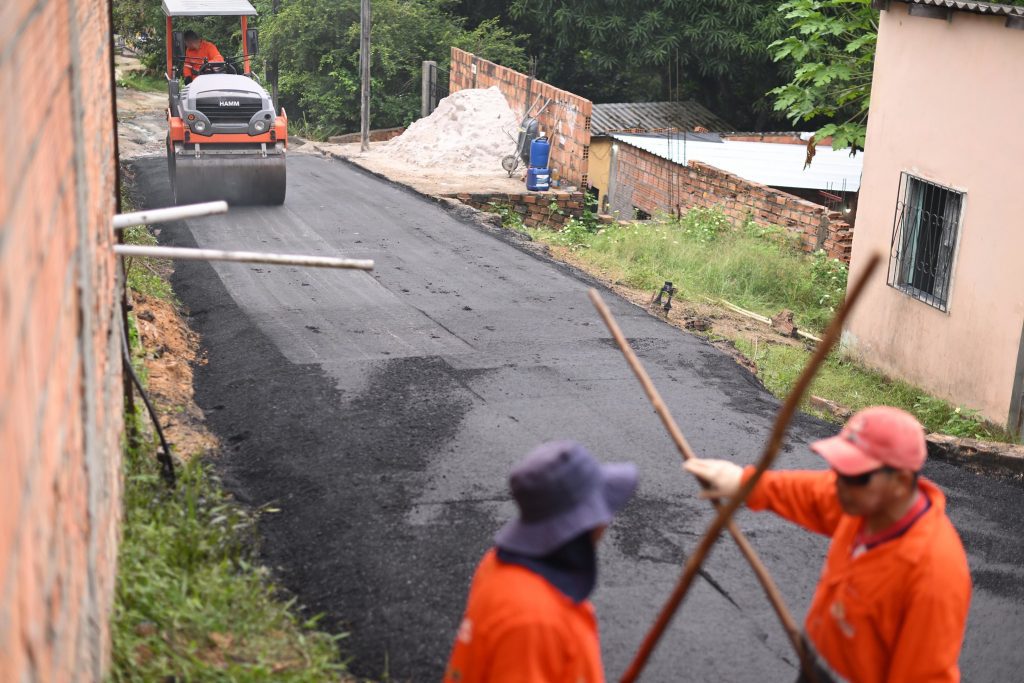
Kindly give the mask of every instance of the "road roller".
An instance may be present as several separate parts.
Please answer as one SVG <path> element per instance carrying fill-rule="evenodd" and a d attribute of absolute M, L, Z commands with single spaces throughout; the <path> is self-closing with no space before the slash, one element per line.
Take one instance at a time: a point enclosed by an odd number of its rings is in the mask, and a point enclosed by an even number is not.
<path fill-rule="evenodd" d="M 286 192 L 287 117 L 283 108 L 277 113 L 273 99 L 251 71 L 251 61 L 258 51 L 258 32 L 248 27 L 248 18 L 257 14 L 248 0 L 161 0 L 166 20 L 166 74 L 168 86 L 168 134 L 166 140 L 169 178 L 175 203 L 184 204 L 223 199 L 230 204 L 283 204 Z M 223 62 L 187 55 L 184 32 L 175 29 L 174 19 L 205 16 L 241 17 L 241 54 L 235 57 L 220 57 Z"/>

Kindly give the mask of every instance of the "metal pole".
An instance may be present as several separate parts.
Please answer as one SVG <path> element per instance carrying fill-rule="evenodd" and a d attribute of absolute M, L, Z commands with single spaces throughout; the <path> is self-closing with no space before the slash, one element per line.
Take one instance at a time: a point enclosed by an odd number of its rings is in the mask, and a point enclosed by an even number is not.
<path fill-rule="evenodd" d="M 422 61 L 421 101 L 421 117 L 425 117 L 429 116 L 433 108 L 433 89 L 432 85 L 433 79 L 433 70 L 438 64 L 434 61 Z"/>
<path fill-rule="evenodd" d="M 113 217 L 112 226 L 115 231 L 136 225 L 157 223 L 216 214 L 225 214 L 228 210 L 228 204 L 224 201 L 214 201 L 209 202 L 148 210 L 123 214 L 117 214 Z"/>
<path fill-rule="evenodd" d="M 361 22 L 360 57 L 361 85 L 361 151 L 365 152 L 369 150 L 370 106 L 370 57 L 371 6 L 369 0 L 361 0 L 361 10 L 360 14 Z"/>
<path fill-rule="evenodd" d="M 270 78 L 272 100 L 275 112 L 279 111 L 278 89 L 279 81 L 279 50 L 275 47 L 270 61 L 271 67 L 271 80 Z M 280 0 L 273 0 L 272 5 L 272 15 L 277 16 L 280 4 Z"/>
<path fill-rule="evenodd" d="M 206 261 L 221 261 L 319 267 L 342 269 L 372 270 L 374 266 L 373 260 L 339 258 L 238 251 L 134 245 L 114 245 L 114 253 L 124 256 L 129 256 Z"/>

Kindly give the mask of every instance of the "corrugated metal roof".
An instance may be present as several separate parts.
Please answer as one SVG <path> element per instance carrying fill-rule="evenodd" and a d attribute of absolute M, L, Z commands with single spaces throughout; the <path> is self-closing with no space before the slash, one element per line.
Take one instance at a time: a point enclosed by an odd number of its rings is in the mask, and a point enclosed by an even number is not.
<path fill-rule="evenodd" d="M 594 104 L 591 119 L 591 134 L 603 134 L 615 131 L 642 129 L 651 130 L 674 128 L 681 130 L 691 130 L 698 125 L 713 131 L 734 129 L 735 128 L 697 102 L 691 100 L 678 102 L 615 103 Z"/>
<path fill-rule="evenodd" d="M 946 0 L 898 0 L 907 4 L 927 5 L 938 7 L 943 7 L 960 11 L 1001 16 L 1024 16 L 1024 7 L 995 3 L 976 1 Z"/>
<path fill-rule="evenodd" d="M 162 0 L 162 6 L 165 16 L 229 16 L 256 15 L 257 11 L 248 0 Z"/>
<path fill-rule="evenodd" d="M 647 151 L 655 155 L 683 165 L 693 161 L 702 162 L 754 182 L 769 186 L 852 192 L 859 190 L 864 154 L 850 155 L 849 150 L 836 150 L 823 146 L 818 147 L 812 165 L 805 170 L 806 150 L 804 146 L 788 144 L 732 141 L 710 142 L 695 140 L 687 136 L 687 140 L 661 135 L 612 134 L 613 139 Z"/>

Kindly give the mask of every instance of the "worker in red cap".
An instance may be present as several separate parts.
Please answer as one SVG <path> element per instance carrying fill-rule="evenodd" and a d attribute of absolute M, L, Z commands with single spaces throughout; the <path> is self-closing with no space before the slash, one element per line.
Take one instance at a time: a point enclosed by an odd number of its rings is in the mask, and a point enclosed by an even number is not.
<path fill-rule="evenodd" d="M 811 443 L 811 449 L 826 460 L 831 471 L 765 472 L 746 502 L 751 509 L 771 511 L 832 540 L 819 582 L 805 621 L 805 638 L 815 658 L 818 682 L 881 683 L 920 682 L 943 683 L 960 681 L 958 660 L 966 625 L 971 593 L 971 577 L 961 540 L 945 512 L 946 499 L 939 487 L 919 475 L 927 456 L 923 428 L 912 415 L 892 407 L 871 407 L 853 415 L 838 436 Z M 733 496 L 754 471 L 723 460 L 692 459 L 684 468 L 709 484 L 705 497 L 727 498 Z"/>
<path fill-rule="evenodd" d="M 609 522 L 633 495 L 637 481 L 636 467 L 631 463 L 602 464 L 581 444 L 571 441 L 556 441 L 540 445 L 513 469 L 510 478 L 511 491 L 519 510 L 518 517 L 508 522 L 495 536 L 495 547 L 486 552 L 473 577 L 465 612 L 456 636 L 444 683 L 604 683 L 595 613 L 589 597 L 596 583 L 596 545 Z"/>

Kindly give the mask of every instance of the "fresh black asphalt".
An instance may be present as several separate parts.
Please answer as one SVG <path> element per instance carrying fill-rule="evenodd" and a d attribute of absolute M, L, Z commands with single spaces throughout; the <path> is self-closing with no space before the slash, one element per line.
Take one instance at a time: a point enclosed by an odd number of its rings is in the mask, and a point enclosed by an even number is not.
<path fill-rule="evenodd" d="M 159 239 L 166 244 L 374 258 L 373 274 L 237 264 L 179 263 L 172 283 L 202 341 L 204 361 L 196 371 L 197 399 L 226 449 L 215 463 L 231 491 L 247 505 L 273 507 L 260 523 L 265 561 L 311 613 L 325 613 L 324 627 L 351 634 L 340 643 L 357 675 L 419 681 L 439 681 L 475 564 L 496 529 L 514 511 L 506 491 L 508 468 L 539 441 L 562 437 L 579 438 L 604 460 L 629 459 L 640 464 L 640 493 L 614 524 L 602 545 L 599 588 L 595 595 L 609 680 L 619 677 L 711 517 L 635 381 L 585 296 L 589 283 L 577 274 L 451 214 L 437 204 L 340 162 L 294 154 L 289 160 L 289 194 L 284 207 L 240 208 L 225 215 L 163 226 Z M 976 587 L 962 663 L 965 681 L 1018 681 L 1024 666 L 1024 490 L 936 461 L 926 472 L 948 492 L 952 514 L 968 549 Z M 790 681 L 794 676 L 793 656 L 756 582 L 729 539 L 723 538 L 651 663 L 645 681 Z M 762 446 L 778 404 L 744 369 L 700 338 L 684 334 L 606 291 L 606 299 L 698 452 L 752 462 Z M 806 610 L 827 543 L 768 515 L 741 514 L 739 519 L 799 617 Z M 780 468 L 820 468 L 805 445 L 835 428 L 803 416 L 793 425 Z M 146 159 L 133 169 L 146 206 L 169 203 L 164 161 Z"/>

